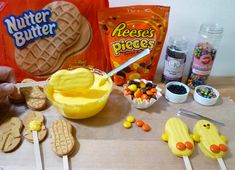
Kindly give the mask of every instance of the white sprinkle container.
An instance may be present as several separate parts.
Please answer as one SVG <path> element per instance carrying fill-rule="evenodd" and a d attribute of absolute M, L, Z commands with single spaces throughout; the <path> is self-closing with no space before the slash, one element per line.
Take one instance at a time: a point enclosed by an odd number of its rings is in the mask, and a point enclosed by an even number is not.
<path fill-rule="evenodd" d="M 210 86 L 205 85 L 202 85 L 198 86 L 195 88 L 193 98 L 194 96 L 194 100 L 200 104 L 204 105 L 209 106 L 215 105 L 218 99 L 220 94 L 219 94 L 218 90 L 217 90 L 214 88 Z M 206 87 L 211 88 L 216 95 L 216 97 L 214 98 L 208 98 L 204 97 L 197 93 L 197 89 L 201 88 L 205 88 Z"/>
<path fill-rule="evenodd" d="M 167 83 L 165 87 L 165 98 L 169 101 L 173 103 L 184 103 L 186 101 L 190 90 L 188 86 L 183 83 L 175 81 L 174 81 Z M 178 94 L 172 93 L 172 92 L 168 90 L 168 87 L 171 85 L 179 85 L 185 87 L 186 91 L 186 93 L 184 94 Z"/>

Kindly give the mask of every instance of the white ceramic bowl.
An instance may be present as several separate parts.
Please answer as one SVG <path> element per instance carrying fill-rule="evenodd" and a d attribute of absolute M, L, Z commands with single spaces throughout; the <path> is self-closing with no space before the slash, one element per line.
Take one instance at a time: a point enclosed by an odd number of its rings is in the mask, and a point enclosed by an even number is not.
<path fill-rule="evenodd" d="M 182 103 L 186 101 L 190 90 L 188 86 L 183 83 L 175 81 L 174 81 L 167 83 L 165 87 L 165 98 L 169 101 L 173 103 Z M 186 93 L 184 94 L 178 94 L 172 93 L 172 92 L 168 90 L 168 87 L 171 85 L 180 85 L 184 87 L 185 87 L 186 91 Z"/>
<path fill-rule="evenodd" d="M 212 105 L 216 104 L 216 103 L 218 99 L 220 94 L 219 93 L 216 89 L 210 86 L 204 85 L 199 85 L 201 86 L 197 86 L 194 91 L 194 95 L 192 96 L 194 96 L 194 100 L 200 104 L 208 106 L 212 106 Z M 216 97 L 214 98 L 206 98 L 202 96 L 197 93 L 197 89 L 202 88 L 204 87 L 208 87 L 211 88 L 216 95 Z"/>

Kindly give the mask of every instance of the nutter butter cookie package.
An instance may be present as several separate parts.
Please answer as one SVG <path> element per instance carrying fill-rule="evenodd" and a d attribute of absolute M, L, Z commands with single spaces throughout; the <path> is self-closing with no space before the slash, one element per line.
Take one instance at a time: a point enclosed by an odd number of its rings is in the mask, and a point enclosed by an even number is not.
<path fill-rule="evenodd" d="M 114 69 L 145 49 L 148 48 L 152 51 L 150 54 L 119 72 L 113 77 L 114 82 L 118 85 L 122 85 L 129 80 L 138 79 L 140 78 L 149 80 L 153 80 L 165 38 L 167 30 L 168 25 L 169 7 L 159 6 L 128 6 L 126 7 L 121 7 L 105 9 L 100 10 L 98 14 L 99 24 L 102 35 L 103 42 L 105 46 L 106 56 L 107 59 L 111 65 L 111 69 Z"/>
<path fill-rule="evenodd" d="M 71 69 L 83 66 L 90 66 L 106 71 L 107 63 L 104 53 L 104 49 L 99 47 L 102 42 L 101 36 L 98 30 L 97 13 L 98 10 L 108 6 L 108 0 L 102 0 L 96 1 L 88 0 L 84 1 L 80 0 L 59 1 L 47 0 L 20 0 L 2 0 L 0 4 L 0 65 L 4 65 L 12 67 L 15 69 L 17 80 L 20 81 L 25 78 L 46 78 L 58 70 L 64 68 Z"/>

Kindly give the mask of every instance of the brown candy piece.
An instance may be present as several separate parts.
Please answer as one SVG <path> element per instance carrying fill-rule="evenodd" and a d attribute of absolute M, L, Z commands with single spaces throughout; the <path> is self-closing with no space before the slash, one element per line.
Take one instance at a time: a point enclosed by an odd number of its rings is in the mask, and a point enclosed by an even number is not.
<path fill-rule="evenodd" d="M 21 142 L 21 133 L 23 126 L 23 125 L 20 119 L 16 117 L 10 117 L 12 118 L 8 119 L 1 124 L 0 127 L 0 150 L 4 152 L 10 152 L 17 148 Z"/>
<path fill-rule="evenodd" d="M 41 126 L 41 130 L 37 132 L 38 134 L 38 138 L 39 142 L 43 141 L 46 138 L 47 134 L 47 130 L 44 124 L 44 117 L 41 112 L 31 111 L 29 112 L 27 112 L 25 117 L 22 119 L 23 123 L 23 124 L 25 127 L 25 131 L 24 136 L 29 142 L 33 143 L 33 138 L 32 133 L 29 127 L 30 122 L 34 120 L 42 122 Z"/>
<path fill-rule="evenodd" d="M 42 90 L 41 90 L 39 86 L 35 86 L 31 87 L 26 87 L 20 88 L 21 93 L 24 95 L 26 102 L 27 105 L 30 109 L 39 111 L 45 109 L 47 105 L 47 99 L 45 95 Z M 30 82 L 34 82 L 34 80 L 30 79 L 25 79 L 21 82 L 23 83 L 26 82 L 24 83 Z"/>
<path fill-rule="evenodd" d="M 51 145 L 52 143 L 52 149 L 57 155 L 61 156 L 73 154 L 72 153 L 75 147 L 75 140 L 72 134 L 72 126 L 68 121 L 60 119 L 53 122 L 52 126 L 50 129 L 51 134 L 52 136 L 52 140 Z"/>

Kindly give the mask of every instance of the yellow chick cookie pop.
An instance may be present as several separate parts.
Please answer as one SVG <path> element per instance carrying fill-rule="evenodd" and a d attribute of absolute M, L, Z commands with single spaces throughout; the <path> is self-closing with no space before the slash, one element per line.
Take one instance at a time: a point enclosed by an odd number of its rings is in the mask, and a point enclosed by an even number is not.
<path fill-rule="evenodd" d="M 162 136 L 162 140 L 163 140 L 167 142 L 170 149 L 173 154 L 180 157 L 189 156 L 192 154 L 194 147 L 194 143 L 192 138 L 190 137 L 187 125 L 180 119 L 175 117 L 169 119 L 168 120 L 165 125 L 165 132 Z"/>
<path fill-rule="evenodd" d="M 222 158 L 226 153 L 228 150 L 228 148 L 226 144 L 227 138 L 224 136 L 220 136 L 218 130 L 216 126 L 210 122 L 206 120 L 199 120 L 194 127 L 194 132 L 193 139 L 197 142 L 199 142 L 199 146 L 203 153 L 207 156 L 214 159 Z"/>

